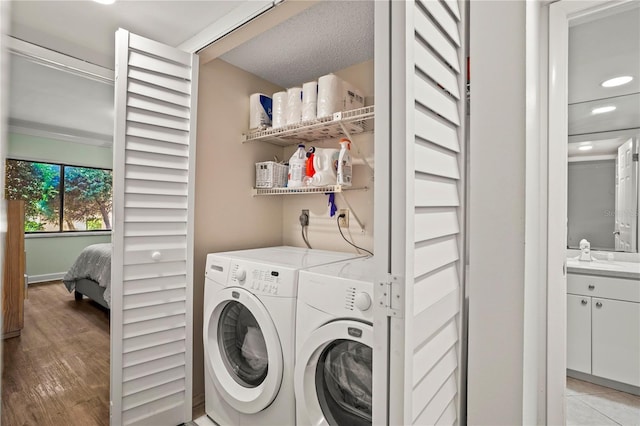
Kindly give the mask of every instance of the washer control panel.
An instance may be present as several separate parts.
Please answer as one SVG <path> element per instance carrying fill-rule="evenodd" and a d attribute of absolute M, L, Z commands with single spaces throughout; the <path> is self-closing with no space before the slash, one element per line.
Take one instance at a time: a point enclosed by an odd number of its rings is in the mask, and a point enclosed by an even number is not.
<path fill-rule="evenodd" d="M 283 270 L 266 265 L 262 265 L 237 262 L 232 261 L 230 271 L 230 284 L 243 287 L 255 294 L 288 297 L 295 297 L 296 293 L 296 285 L 297 278 L 295 272 L 291 270 Z"/>

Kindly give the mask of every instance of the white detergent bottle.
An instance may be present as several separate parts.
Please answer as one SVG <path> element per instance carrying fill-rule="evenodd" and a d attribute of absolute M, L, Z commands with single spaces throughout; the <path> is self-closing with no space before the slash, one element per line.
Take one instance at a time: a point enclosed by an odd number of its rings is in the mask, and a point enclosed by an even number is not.
<path fill-rule="evenodd" d="M 346 187 L 350 187 L 352 184 L 352 160 L 350 152 L 350 140 L 346 138 L 342 138 L 339 142 L 341 147 L 338 160 L 337 175 L 337 184 Z"/>
<path fill-rule="evenodd" d="M 303 186 L 303 180 L 306 174 L 306 158 L 305 145 L 300 144 L 297 149 L 290 158 L 289 163 L 288 181 L 287 186 L 291 188 L 299 187 Z"/>

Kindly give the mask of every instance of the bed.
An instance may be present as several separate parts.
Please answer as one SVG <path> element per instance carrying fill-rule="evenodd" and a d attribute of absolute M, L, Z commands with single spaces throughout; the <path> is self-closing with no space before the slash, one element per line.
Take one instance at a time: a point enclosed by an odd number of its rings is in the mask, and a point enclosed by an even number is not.
<path fill-rule="evenodd" d="M 104 307 L 110 310 L 110 299 L 111 293 L 110 289 L 111 279 L 111 252 L 112 248 L 110 243 L 88 245 L 80 254 L 64 277 L 63 282 L 70 293 L 74 291 L 76 300 L 81 300 L 85 295 Z"/>

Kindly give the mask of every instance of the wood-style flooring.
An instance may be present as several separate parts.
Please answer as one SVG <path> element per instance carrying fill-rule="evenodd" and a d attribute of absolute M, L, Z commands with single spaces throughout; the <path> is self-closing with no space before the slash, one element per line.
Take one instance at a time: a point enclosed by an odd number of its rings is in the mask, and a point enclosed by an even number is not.
<path fill-rule="evenodd" d="M 43 426 L 75 426 L 109 425 L 109 396 L 110 354 L 109 315 L 107 310 L 86 298 L 78 303 L 60 281 L 29 286 L 28 295 L 24 308 L 24 326 L 21 336 L 2 341 L 2 392 L 1 425 L 8 426 L 38 425 Z"/>

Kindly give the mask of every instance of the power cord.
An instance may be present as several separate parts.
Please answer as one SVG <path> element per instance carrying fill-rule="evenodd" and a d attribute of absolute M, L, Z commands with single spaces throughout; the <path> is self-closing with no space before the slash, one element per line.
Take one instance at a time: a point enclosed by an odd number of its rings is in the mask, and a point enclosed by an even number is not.
<path fill-rule="evenodd" d="M 308 235 L 306 235 L 305 234 L 305 229 L 307 229 L 307 234 L 308 234 L 308 232 L 309 218 L 308 213 L 304 212 L 299 216 L 299 220 L 301 225 L 301 233 L 303 240 L 309 249 L 311 249 L 312 248 L 308 240 Z"/>
<path fill-rule="evenodd" d="M 343 214 L 341 214 L 337 216 L 337 225 L 340 233 L 343 239 L 349 244 L 358 250 L 361 250 L 367 253 L 372 256 L 374 256 L 372 252 L 356 245 L 347 239 L 343 233 L 340 224 L 340 218 L 342 218 L 346 216 Z"/>

